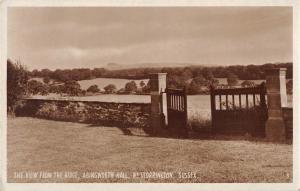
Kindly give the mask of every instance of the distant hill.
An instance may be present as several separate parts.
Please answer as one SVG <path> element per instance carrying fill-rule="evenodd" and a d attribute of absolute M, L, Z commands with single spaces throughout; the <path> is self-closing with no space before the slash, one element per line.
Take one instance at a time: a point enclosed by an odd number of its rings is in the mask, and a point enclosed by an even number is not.
<path fill-rule="evenodd" d="M 118 70 L 127 69 L 144 68 L 154 68 L 171 67 L 196 67 L 207 66 L 205 65 L 200 65 L 196 63 L 175 63 L 169 62 L 171 63 L 161 62 L 162 63 L 157 62 L 153 63 L 147 62 L 144 63 L 132 64 L 127 65 L 129 64 L 124 65 L 126 64 L 111 63 L 105 64 L 107 65 L 103 68 L 110 70 Z"/>

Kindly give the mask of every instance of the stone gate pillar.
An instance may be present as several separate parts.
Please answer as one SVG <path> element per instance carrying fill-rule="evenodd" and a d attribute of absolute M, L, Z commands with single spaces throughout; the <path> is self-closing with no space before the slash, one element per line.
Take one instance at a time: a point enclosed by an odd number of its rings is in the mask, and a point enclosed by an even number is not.
<path fill-rule="evenodd" d="M 277 69 L 273 69 L 267 70 L 266 75 L 266 86 L 267 90 L 268 108 L 268 119 L 266 125 L 266 136 L 268 140 L 277 142 L 281 142 L 285 140 L 285 126 L 282 113 L 282 107 L 287 105 L 286 84 L 286 68 L 275 68 Z"/>
<path fill-rule="evenodd" d="M 165 91 L 166 85 L 166 73 L 156 73 L 154 74 L 150 74 L 150 81 L 151 101 L 151 123 L 152 133 L 154 134 L 158 134 L 159 132 L 165 124 L 163 117 L 163 113 L 162 100 L 161 92 Z"/>

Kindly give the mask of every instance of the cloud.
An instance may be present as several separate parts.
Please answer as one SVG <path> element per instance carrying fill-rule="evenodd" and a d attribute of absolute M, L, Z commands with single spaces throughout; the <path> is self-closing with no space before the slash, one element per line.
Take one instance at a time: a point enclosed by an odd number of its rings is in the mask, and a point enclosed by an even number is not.
<path fill-rule="evenodd" d="M 152 62 L 192 62 L 200 64 L 261 64 L 272 61 L 292 61 L 292 9 L 285 7 L 204 7 L 182 8 L 108 8 L 9 8 L 8 15 L 8 54 L 11 59 L 20 58 L 31 69 L 40 68 L 104 67 L 108 62 L 116 62 L 124 65 L 129 64 Z"/>

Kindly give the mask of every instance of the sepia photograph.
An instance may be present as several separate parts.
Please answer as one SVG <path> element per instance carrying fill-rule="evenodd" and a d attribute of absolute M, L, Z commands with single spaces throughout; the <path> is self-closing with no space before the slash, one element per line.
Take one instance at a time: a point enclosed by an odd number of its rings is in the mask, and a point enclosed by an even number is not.
<path fill-rule="evenodd" d="M 7 183 L 293 183 L 293 142 L 293 93 L 293 72 L 294 65 L 293 54 L 293 6 L 75 6 L 44 7 L 12 6 L 6 9 L 7 20 L 6 95 L 6 173 Z"/>

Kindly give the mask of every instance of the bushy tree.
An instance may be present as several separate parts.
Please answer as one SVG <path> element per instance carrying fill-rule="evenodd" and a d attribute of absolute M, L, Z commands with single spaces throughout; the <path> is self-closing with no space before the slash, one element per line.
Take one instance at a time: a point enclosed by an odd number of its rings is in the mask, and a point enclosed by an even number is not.
<path fill-rule="evenodd" d="M 48 95 L 49 93 L 49 89 L 47 85 L 43 84 L 43 83 L 36 80 L 30 80 L 28 83 L 28 93 L 34 95 L 40 94 L 41 95 Z"/>
<path fill-rule="evenodd" d="M 167 83 L 167 87 L 172 88 L 181 88 L 185 86 L 185 79 L 183 79 L 180 75 L 176 75 L 170 74 L 169 76 L 168 74 Z"/>
<path fill-rule="evenodd" d="M 211 70 L 211 68 L 204 68 L 201 72 L 201 74 L 199 74 L 205 78 L 205 79 L 209 80 L 213 80 L 214 78 L 214 76 Z"/>
<path fill-rule="evenodd" d="M 49 88 L 49 93 L 54 93 L 59 94 L 64 93 L 62 92 L 63 88 L 59 88 L 61 87 L 57 85 L 50 85 Z"/>
<path fill-rule="evenodd" d="M 188 87 L 188 93 L 191 94 L 198 94 L 203 93 L 208 90 L 208 88 L 209 84 L 210 84 L 208 80 L 207 80 L 201 75 L 197 76 L 199 77 L 194 78 L 191 82 Z"/>
<path fill-rule="evenodd" d="M 9 112 L 14 112 L 15 107 L 18 100 L 22 98 L 26 93 L 27 88 L 27 84 L 29 77 L 28 78 L 28 73 L 25 67 L 19 63 L 14 63 L 10 60 L 7 60 L 7 108 Z"/>
<path fill-rule="evenodd" d="M 63 87 L 64 89 L 63 91 L 70 96 L 78 96 L 81 92 L 80 84 L 76 81 L 72 80 L 71 81 L 67 81 L 64 85 Z"/>
<path fill-rule="evenodd" d="M 127 83 L 126 83 L 125 87 L 125 91 L 128 92 L 136 92 L 137 90 L 137 86 L 135 82 L 136 81 L 131 81 Z"/>
<path fill-rule="evenodd" d="M 209 86 L 213 86 L 214 87 L 218 86 L 219 82 L 219 80 L 215 79 L 214 77 L 213 79 L 209 81 Z"/>
<path fill-rule="evenodd" d="M 255 83 L 254 82 L 249 80 L 246 80 L 242 82 L 241 85 L 243 87 L 254 87 L 255 85 Z"/>
<path fill-rule="evenodd" d="M 106 86 L 105 85 L 104 89 L 106 93 L 115 93 L 117 88 L 116 87 L 114 84 L 110 84 Z"/>
<path fill-rule="evenodd" d="M 48 84 L 50 82 L 50 78 L 47 76 L 43 78 L 43 82 L 46 84 Z"/>
<path fill-rule="evenodd" d="M 232 73 L 229 73 L 227 76 L 227 82 L 229 86 L 234 86 L 238 84 L 238 76 Z"/>
<path fill-rule="evenodd" d="M 87 90 L 87 92 L 96 93 L 100 91 L 100 90 L 97 85 L 94 85 L 90 86 Z"/>
<path fill-rule="evenodd" d="M 141 81 L 140 84 L 141 89 L 142 88 L 146 85 L 144 81 Z"/>

